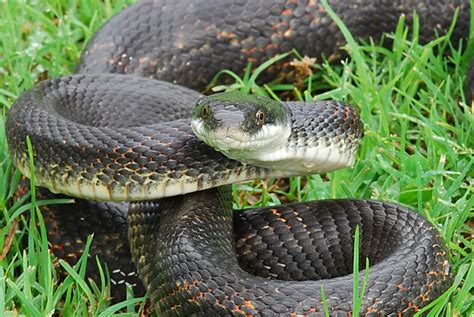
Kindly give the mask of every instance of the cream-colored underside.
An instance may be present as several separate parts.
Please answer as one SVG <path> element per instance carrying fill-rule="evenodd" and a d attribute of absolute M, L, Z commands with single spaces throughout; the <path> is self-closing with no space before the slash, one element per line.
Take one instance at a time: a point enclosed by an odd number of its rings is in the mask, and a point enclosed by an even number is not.
<path fill-rule="evenodd" d="M 180 195 L 207 189 L 218 186 L 241 182 L 256 178 L 263 175 L 252 175 L 244 172 L 239 175 L 235 173 L 230 173 L 217 184 L 210 181 L 198 181 L 198 178 L 186 176 L 180 179 L 169 179 L 159 182 L 150 180 L 139 186 L 133 183 L 125 183 L 120 186 L 112 187 L 104 183 L 95 176 L 92 180 L 82 179 L 70 179 L 63 177 L 53 180 L 50 176 L 49 172 L 36 170 L 35 175 L 35 181 L 36 185 L 43 186 L 55 193 L 63 193 L 78 198 L 88 199 L 100 201 L 133 201 L 148 200 Z M 276 177 L 286 177 L 294 174 L 283 171 L 269 171 L 269 175 Z M 29 169 L 26 164 L 19 164 L 18 168 L 25 176 L 30 177 Z M 140 176 L 146 177 L 145 174 Z"/>
<path fill-rule="evenodd" d="M 293 174 L 298 175 L 306 175 L 331 171 L 345 167 L 349 167 L 353 164 L 355 155 L 351 152 L 345 152 L 341 151 L 340 147 L 335 146 L 333 147 L 312 147 L 291 149 L 283 148 L 277 149 L 269 153 L 262 153 L 262 155 L 252 160 L 249 160 L 245 163 L 259 166 L 263 166 L 274 169 L 289 171 Z"/>
<path fill-rule="evenodd" d="M 352 165 L 354 160 L 355 149 L 340 150 L 342 148 L 336 145 L 328 147 L 309 147 L 289 149 L 285 147 L 276 148 L 272 151 L 260 153 L 252 159 L 246 159 L 244 163 L 263 167 L 269 170 L 261 174 L 252 174 L 252 169 L 245 169 L 238 171 L 228 171 L 224 173 L 217 179 L 211 179 L 204 174 L 197 177 L 184 176 L 180 179 L 165 178 L 160 181 L 151 180 L 151 175 L 139 175 L 145 180 L 143 184 L 139 184 L 131 180 L 122 184 L 115 182 L 114 185 L 105 183 L 95 176 L 90 180 L 84 178 L 76 179 L 70 177 L 72 170 L 60 169 L 56 166 L 50 166 L 47 170 L 35 169 L 36 184 L 49 188 L 52 192 L 61 193 L 80 198 L 104 201 L 134 201 L 155 199 L 185 194 L 218 186 L 241 182 L 264 176 L 279 177 L 306 175 L 330 171 Z M 30 177 L 27 159 L 25 155 L 17 165 L 23 174 Z"/>

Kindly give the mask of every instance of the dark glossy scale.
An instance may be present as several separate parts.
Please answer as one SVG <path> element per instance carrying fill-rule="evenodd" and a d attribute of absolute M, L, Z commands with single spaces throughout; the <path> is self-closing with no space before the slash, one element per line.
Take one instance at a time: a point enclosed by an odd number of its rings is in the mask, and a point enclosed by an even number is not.
<path fill-rule="evenodd" d="M 161 316 L 184 315 L 215 316 L 247 314 L 269 316 L 295 314 L 324 316 L 321 293 L 323 287 L 331 316 L 345 316 L 352 308 L 352 286 L 353 238 L 356 224 L 360 226 L 361 233 L 360 261 L 364 263 L 367 256 L 370 262 L 369 277 L 361 311 L 362 315 L 409 316 L 438 296 L 448 287 L 451 280 L 445 249 L 441 240 L 429 223 L 411 210 L 395 204 L 372 201 L 346 199 L 309 202 L 305 204 L 289 204 L 252 210 L 234 216 L 235 241 L 229 233 L 232 229 L 232 210 L 215 189 L 175 198 L 166 198 L 157 203 L 152 202 L 136 203 L 131 206 L 129 217 L 132 254 L 157 310 Z M 360 271 L 359 278 L 363 280 L 364 272 Z"/>
<path fill-rule="evenodd" d="M 128 179 L 128 188 L 131 192 L 146 181 L 150 172 L 154 174 L 150 177 L 156 180 L 171 177 L 180 177 L 183 173 L 192 175 L 202 173 L 206 166 L 210 168 L 225 164 L 223 156 L 199 142 L 192 132 L 188 121 L 180 121 L 179 118 L 189 118 L 194 104 L 199 96 L 198 92 L 164 82 L 129 76 L 107 75 L 73 75 L 44 81 L 20 97 L 10 111 L 6 125 L 9 143 L 14 158 L 17 163 L 25 159 L 26 147 L 26 134 L 30 137 L 35 153 L 40 153 L 35 160 L 36 167 L 40 184 L 42 179 L 53 180 L 51 187 L 73 184 L 80 178 L 87 182 L 106 187 L 111 191 Z M 227 160 L 232 168 L 238 168 L 239 163 Z M 200 153 L 199 157 L 201 161 L 194 165 L 196 153 Z M 166 125 L 161 125 L 162 121 L 172 121 Z M 95 175 L 100 183 L 94 183 Z M 182 169 L 175 165 L 186 165 Z"/>
<path fill-rule="evenodd" d="M 435 231 L 421 217 L 405 208 L 392 204 L 354 200 L 326 201 L 259 209 L 235 214 L 233 225 L 226 199 L 219 199 L 218 190 L 213 189 L 154 202 L 134 204 L 129 218 L 131 247 L 137 266 L 160 315 L 202 316 L 235 314 L 276 315 L 291 312 L 317 316 L 321 314 L 320 287 L 323 283 L 330 310 L 335 315 L 345 316 L 352 306 L 352 242 L 355 223 L 361 225 L 362 239 L 361 255 L 370 257 L 371 266 L 368 288 L 364 298 L 363 311 L 369 315 L 411 315 L 448 288 L 451 278 L 444 248 Z M 333 61 L 341 56 L 340 47 L 345 43 L 336 25 L 326 14 L 319 1 L 218 0 L 186 1 L 142 1 L 122 11 L 105 24 L 89 44 L 81 59 L 78 71 L 82 73 L 108 73 L 133 74 L 165 80 L 196 89 L 203 89 L 219 70 L 227 68 L 241 74 L 249 60 L 255 66 L 275 55 L 295 48 L 303 55 L 318 57 L 325 55 Z M 393 31 L 400 15 L 405 13 L 407 24 L 411 25 L 413 10 L 420 16 L 420 38 L 427 42 L 437 30 L 442 34 L 451 24 L 455 8 L 460 8 L 457 24 L 453 33 L 453 43 L 468 33 L 469 1 L 391 1 L 369 0 L 347 1 L 331 0 L 330 4 L 356 38 L 373 37 L 378 40 L 383 32 Z M 58 247 L 68 239 L 76 240 L 76 234 L 84 240 L 84 233 L 91 229 L 100 233 L 98 240 L 108 246 L 122 244 L 107 238 L 114 234 L 124 237 L 123 211 L 115 204 L 80 202 L 83 213 L 78 220 L 72 207 L 63 221 L 57 208 L 50 208 L 49 234 L 56 253 L 65 257 L 72 252 Z M 145 112 L 123 109 L 102 117 L 96 113 L 86 114 L 84 123 L 102 126 L 118 124 L 130 127 L 150 118 Z M 102 253 L 112 271 L 122 262 L 130 268 L 129 260 L 123 258 L 125 247 L 112 254 Z M 114 104 L 119 105 L 124 97 L 119 94 L 127 84 L 111 77 L 119 86 L 104 83 Z M 93 225 L 87 229 L 76 231 L 70 223 L 81 223 L 83 215 L 94 211 L 97 205 L 101 215 L 90 215 Z M 286 61 L 271 68 L 265 76 L 289 75 Z M 63 83 L 61 79 L 44 84 L 50 90 L 48 98 L 55 96 Z M 24 151 L 24 134 L 14 132 L 8 135 L 9 143 L 20 143 Z M 85 102 L 94 101 L 94 93 L 88 90 L 77 93 L 73 90 L 70 96 L 91 96 Z M 81 103 L 71 106 L 69 115 L 73 118 Z M 145 90 L 129 97 L 135 100 L 147 95 Z M 71 81 L 99 77 L 70 76 Z M 11 123 L 20 123 L 21 112 Z M 118 223 L 105 225 L 109 220 L 108 215 Z M 44 98 L 43 92 L 38 92 L 33 98 Z M 50 158 L 61 154 L 55 149 Z M 49 123 L 44 121 L 38 129 L 42 129 Z M 88 157 L 79 152 L 78 159 Z M 100 245 L 94 252 L 103 252 Z M 232 253 L 234 242 L 237 255 Z M 152 106 L 156 100 L 148 100 Z"/>
<path fill-rule="evenodd" d="M 333 60 L 339 59 L 341 55 L 339 48 L 345 44 L 345 40 L 335 24 L 322 7 L 320 1 L 223 0 L 201 0 L 189 1 L 161 0 L 157 1 L 142 1 L 122 11 L 105 24 L 89 44 L 81 59 L 77 72 L 137 74 L 144 77 L 152 77 L 200 90 L 207 86 L 215 74 L 223 69 L 229 69 L 238 73 L 242 72 L 248 61 L 258 65 L 279 53 L 283 53 L 295 49 L 301 54 L 319 58 L 323 54 Z M 406 24 L 412 26 L 413 11 L 418 11 L 420 26 L 420 38 L 425 41 L 433 37 L 436 31 L 442 34 L 451 24 L 455 8 L 461 8 L 453 35 L 453 44 L 469 30 L 469 0 L 446 1 L 407 0 L 362 0 L 352 1 L 330 0 L 329 3 L 351 32 L 355 38 L 367 39 L 371 36 L 378 40 L 383 33 L 394 31 L 401 13 L 406 16 Z M 282 71 L 279 67 L 273 67 L 269 76 L 273 77 Z"/>
<path fill-rule="evenodd" d="M 157 311 L 165 314 L 175 300 L 176 292 L 168 287 L 174 283 L 195 284 L 202 288 L 207 285 L 203 294 L 185 288 L 182 295 L 195 299 L 180 312 L 185 315 L 192 311 L 207 315 L 227 313 L 240 314 L 255 305 L 253 312 L 270 313 L 275 306 L 287 313 L 299 300 L 308 304 L 299 313 L 322 312 L 320 286 L 323 285 L 332 313 L 345 316 L 344 312 L 351 311 L 353 247 L 354 228 L 357 223 L 361 230 L 360 264 L 363 269 L 366 256 L 370 262 L 368 289 L 363 307 L 365 313 L 371 312 L 375 315 L 402 312 L 409 316 L 442 293 L 449 285 L 452 279 L 443 242 L 426 220 L 404 207 L 389 203 L 353 200 L 321 201 L 232 212 L 221 208 L 213 209 L 215 203 L 219 205 L 218 191 L 208 190 L 197 195 L 136 204 L 132 207 L 131 226 L 131 239 L 136 258 L 143 256 L 145 263 L 150 256 L 154 259 L 144 269 L 145 283 L 158 278 L 158 284 L 165 283 L 160 292 L 152 292 L 152 300 L 162 299 Z M 43 211 L 53 254 L 74 264 L 82 252 L 89 234 L 94 234 L 88 265 L 88 276 L 100 283 L 95 261 L 96 254 L 106 264 L 112 280 L 111 290 L 114 301 L 124 300 L 126 283 L 132 285 L 136 296 L 143 295 L 143 285 L 137 277 L 126 238 L 128 203 L 95 203 L 78 199 L 74 205 L 50 206 Z M 286 307 L 279 306 L 275 289 L 283 285 L 287 288 Z M 238 309 L 232 306 L 224 308 L 207 299 L 216 297 L 223 303 L 244 301 L 244 305 Z M 241 281 L 249 287 L 247 295 L 231 293 L 237 287 L 242 288 Z M 42 190 L 38 193 L 40 198 L 58 198 Z M 255 293 L 265 292 L 266 300 L 255 301 Z M 205 273 L 201 270 L 202 257 L 210 262 Z M 226 284 L 219 290 L 212 287 L 224 279 Z M 264 284 L 264 288 L 258 291 L 249 286 L 252 281 L 254 286 Z M 186 236 L 177 241 L 172 236 Z M 231 229 L 234 233 L 232 238 L 227 234 Z M 301 281 L 294 284 L 282 281 Z M 253 302 L 245 304 L 253 295 Z M 226 280 L 230 274 L 233 280 Z M 189 273 L 190 268 L 197 272 Z M 153 290 L 157 285 L 150 284 Z"/>

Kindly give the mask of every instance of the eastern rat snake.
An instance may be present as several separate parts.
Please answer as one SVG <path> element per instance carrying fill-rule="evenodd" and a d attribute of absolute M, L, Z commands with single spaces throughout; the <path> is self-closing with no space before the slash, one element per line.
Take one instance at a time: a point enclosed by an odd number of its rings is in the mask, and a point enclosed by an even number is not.
<path fill-rule="evenodd" d="M 351 289 L 352 237 L 356 223 L 362 227 L 361 259 L 369 256 L 372 266 L 363 307 L 365 313 L 381 314 L 412 313 L 440 294 L 450 282 L 450 274 L 443 245 L 426 221 L 403 207 L 380 202 L 348 200 L 293 204 L 235 214 L 234 219 L 239 265 L 233 255 L 232 226 L 226 187 L 132 205 L 129 216 L 130 236 L 133 256 L 158 311 L 182 314 L 244 314 L 321 313 L 320 284 L 324 287 L 330 311 L 334 313 L 350 311 Z M 226 159 L 197 140 L 190 130 L 189 122 L 178 118 L 189 116 L 198 94 L 186 88 L 131 76 L 83 74 L 69 76 L 40 83 L 18 100 L 9 115 L 7 125 L 8 142 L 16 163 L 21 168 L 25 161 L 25 138 L 30 135 L 34 148 L 37 179 L 52 190 L 90 199 L 135 200 L 172 196 L 253 177 L 271 175 L 267 169 L 248 166 Z M 228 4 L 215 1 L 141 2 L 126 9 L 108 22 L 88 46 L 78 69 L 81 73 L 114 72 L 158 78 L 201 90 L 215 72 L 225 67 L 240 72 L 248 61 L 258 64 L 277 53 L 295 48 L 303 54 L 336 56 L 343 38 L 318 3 L 236 1 Z M 333 0 L 332 5 L 356 37 L 368 35 L 367 28 L 380 32 L 392 30 L 401 12 L 410 17 L 413 9 L 418 11 L 423 28 L 422 37 L 429 38 L 434 28 L 446 29 L 456 6 L 461 5 L 460 26 L 453 32 L 459 37 L 463 31 L 467 4 L 414 2 L 412 7 L 404 1 L 390 4 L 371 1 L 347 4 Z M 158 131 L 151 128 L 156 119 L 171 119 L 175 122 Z M 183 178 L 194 179 L 188 187 L 175 180 Z M 373 26 L 359 22 L 369 16 Z M 247 272 L 278 279 L 274 280 L 253 276 Z M 154 186 L 165 178 L 168 186 Z M 38 107 L 38 100 L 53 100 Z M 268 75 L 282 71 L 275 66 Z M 165 114 L 154 114 L 161 107 Z M 170 113 L 169 104 L 176 104 Z"/>

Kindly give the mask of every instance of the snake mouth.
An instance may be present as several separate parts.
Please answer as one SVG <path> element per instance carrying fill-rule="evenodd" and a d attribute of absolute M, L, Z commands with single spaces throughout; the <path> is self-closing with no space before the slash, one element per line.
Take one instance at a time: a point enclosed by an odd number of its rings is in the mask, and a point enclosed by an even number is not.
<path fill-rule="evenodd" d="M 207 126 L 205 121 L 201 119 L 192 119 L 192 128 L 195 134 L 204 142 L 211 147 L 221 152 L 229 158 L 241 161 L 244 163 L 252 164 L 252 158 L 264 155 L 273 149 L 282 147 L 286 143 L 291 132 L 291 127 L 286 125 L 281 126 L 273 125 L 266 125 L 261 127 L 258 132 L 251 134 L 246 132 L 239 126 L 222 125 L 212 129 Z"/>

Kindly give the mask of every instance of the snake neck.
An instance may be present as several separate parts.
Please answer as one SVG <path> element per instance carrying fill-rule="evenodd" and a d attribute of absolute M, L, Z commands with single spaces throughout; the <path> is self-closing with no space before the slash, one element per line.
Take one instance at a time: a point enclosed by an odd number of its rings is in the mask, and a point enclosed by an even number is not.
<path fill-rule="evenodd" d="M 232 203 L 230 199 L 230 186 L 223 186 L 218 188 L 160 200 L 152 202 L 139 202 L 131 204 L 129 214 L 129 238 L 132 248 L 132 257 L 148 289 L 154 298 L 158 311 L 163 311 L 167 301 L 173 299 L 162 294 L 178 293 L 191 301 L 192 295 L 187 288 L 191 285 L 206 282 L 206 276 L 199 272 L 214 269 L 218 263 L 228 268 L 229 272 L 239 266 L 234 251 L 234 238 L 228 233 L 232 231 Z M 146 265 L 153 262 L 153 266 Z"/>

